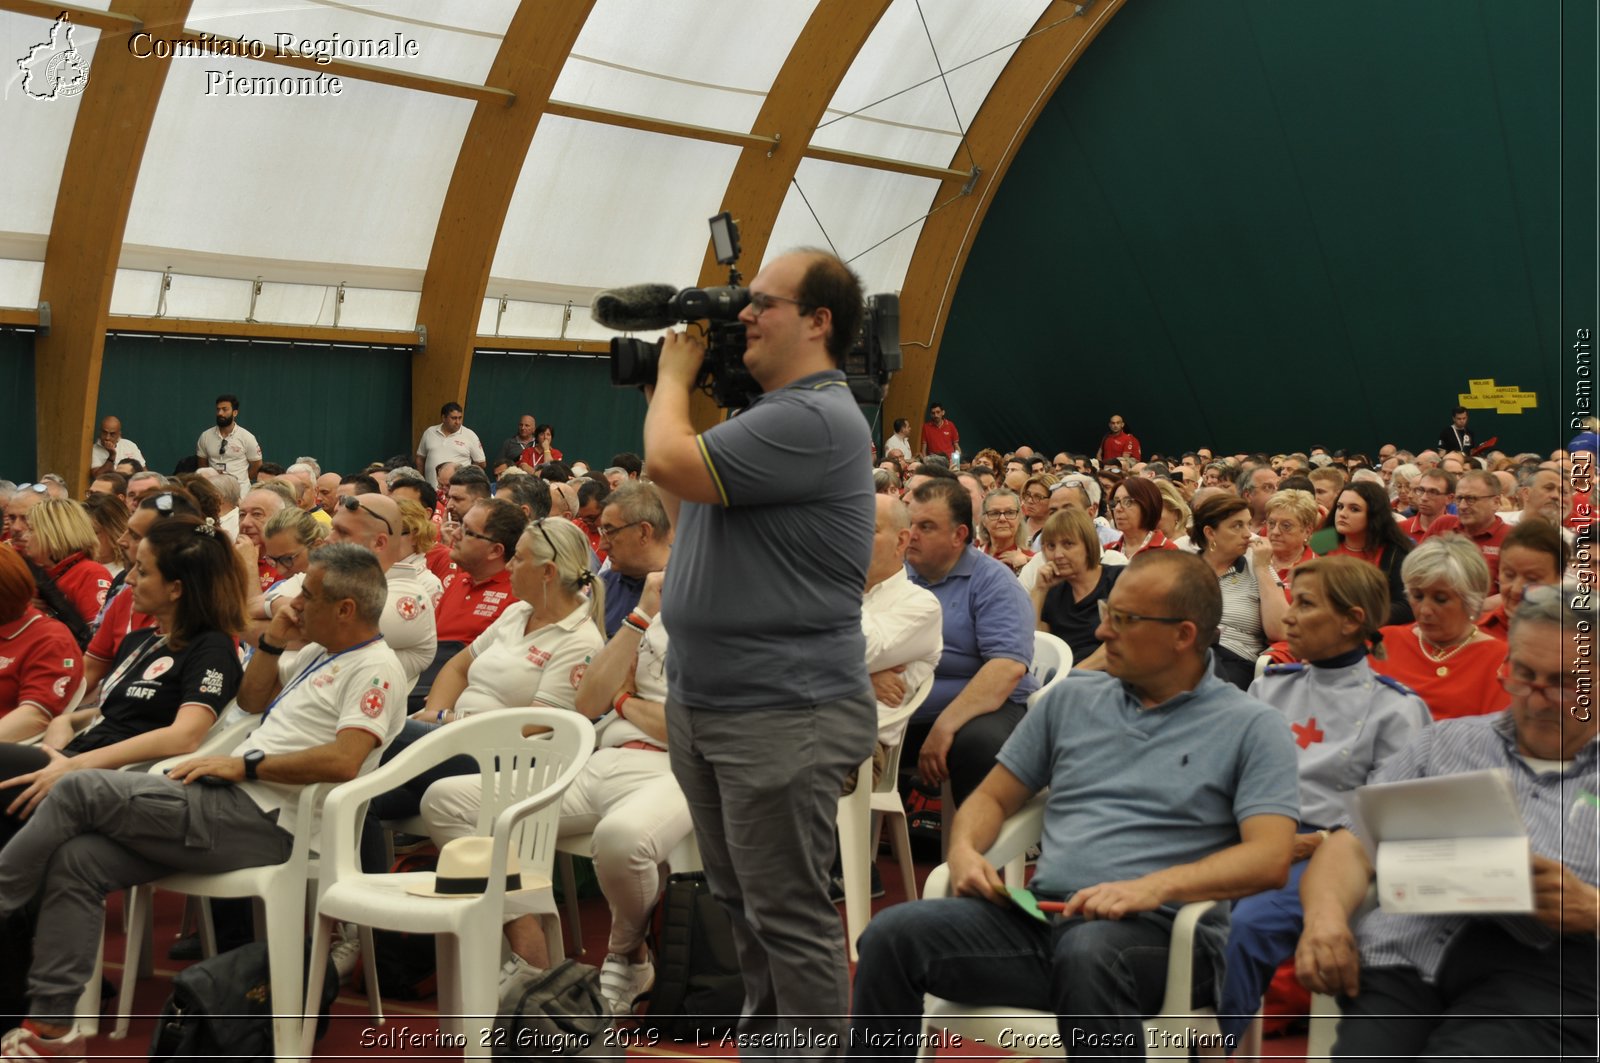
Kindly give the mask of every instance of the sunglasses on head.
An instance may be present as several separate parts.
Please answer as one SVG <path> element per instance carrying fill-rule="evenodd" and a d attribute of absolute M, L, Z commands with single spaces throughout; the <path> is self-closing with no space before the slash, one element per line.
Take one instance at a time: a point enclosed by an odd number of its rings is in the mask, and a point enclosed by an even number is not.
<path fill-rule="evenodd" d="M 383 523 L 387 533 L 393 536 L 394 532 L 392 525 L 386 518 L 361 502 L 355 496 L 346 496 L 341 499 L 340 504 L 346 510 L 350 512 L 362 511 Z"/>

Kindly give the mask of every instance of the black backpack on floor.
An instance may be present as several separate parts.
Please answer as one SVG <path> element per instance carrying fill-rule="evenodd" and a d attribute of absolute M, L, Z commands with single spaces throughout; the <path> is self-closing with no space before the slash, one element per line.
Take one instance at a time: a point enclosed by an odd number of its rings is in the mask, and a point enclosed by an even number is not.
<path fill-rule="evenodd" d="M 656 981 L 649 997 L 648 1013 L 640 1018 L 640 1028 L 676 1041 L 721 1039 L 734 1031 L 744 1003 L 744 985 L 728 916 L 711 894 L 703 872 L 672 874 L 658 909 L 655 931 Z"/>
<path fill-rule="evenodd" d="M 154 1063 L 191 1059 L 230 1060 L 239 1063 L 272 1063 L 275 1059 L 272 1023 L 274 1004 L 271 998 L 267 943 L 255 942 L 196 963 L 181 971 L 173 980 L 173 990 L 158 1019 L 152 1039 L 149 1059 Z M 325 1033 L 340 981 L 330 956 L 322 961 L 327 964 L 316 1036 Z M 303 1000 L 281 1003 L 281 1009 L 297 1013 L 304 1005 Z"/>

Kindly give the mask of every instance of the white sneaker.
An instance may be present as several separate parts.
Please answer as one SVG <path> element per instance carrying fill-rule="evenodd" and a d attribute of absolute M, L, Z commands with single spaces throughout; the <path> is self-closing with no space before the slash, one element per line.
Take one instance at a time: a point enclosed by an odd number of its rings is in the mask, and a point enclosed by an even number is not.
<path fill-rule="evenodd" d="M 7 1062 L 46 1059 L 73 1061 L 79 1063 L 84 1059 L 85 1037 L 75 1029 L 58 1038 L 47 1038 L 25 1025 L 7 1032 L 0 1041 L 0 1057 Z"/>
<path fill-rule="evenodd" d="M 330 953 L 341 983 L 351 978 L 361 962 L 361 946 L 358 928 L 354 924 L 341 923 L 336 929 Z"/>
<path fill-rule="evenodd" d="M 652 988 L 655 976 L 654 964 L 648 955 L 642 962 L 634 963 L 622 954 L 607 954 L 600 972 L 601 994 L 616 1016 L 630 1016 L 639 997 Z"/>
<path fill-rule="evenodd" d="M 520 957 L 513 955 L 502 964 L 499 975 L 499 986 L 504 987 L 509 980 L 525 972 L 535 976 L 545 973 L 542 969 L 534 967 Z"/>

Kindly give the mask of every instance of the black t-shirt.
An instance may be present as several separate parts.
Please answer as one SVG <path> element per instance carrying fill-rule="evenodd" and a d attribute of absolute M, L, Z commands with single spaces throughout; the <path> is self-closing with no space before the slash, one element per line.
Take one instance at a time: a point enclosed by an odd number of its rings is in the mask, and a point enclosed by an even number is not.
<path fill-rule="evenodd" d="M 64 750 L 69 756 L 110 745 L 172 724 L 181 705 L 193 703 L 207 705 L 218 716 L 235 696 L 243 674 L 234 640 L 220 631 L 209 631 L 196 636 L 181 651 L 154 644 L 160 635 L 153 627 L 130 633 L 123 641 L 111 667 L 102 696 L 101 721 L 74 738 Z"/>
<path fill-rule="evenodd" d="M 1123 570 L 1123 566 L 1102 565 L 1100 580 L 1094 589 L 1080 601 L 1074 602 L 1070 585 L 1063 581 L 1048 590 L 1041 611 L 1041 617 L 1051 633 L 1066 642 L 1072 650 L 1074 662 L 1080 662 L 1095 652 L 1101 644 L 1094 634 L 1099 624 L 1097 602 L 1108 597 L 1115 582 Z"/>

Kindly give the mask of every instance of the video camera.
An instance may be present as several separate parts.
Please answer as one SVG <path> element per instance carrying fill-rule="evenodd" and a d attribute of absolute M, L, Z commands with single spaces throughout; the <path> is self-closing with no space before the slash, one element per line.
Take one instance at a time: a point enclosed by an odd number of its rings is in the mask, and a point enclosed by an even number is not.
<path fill-rule="evenodd" d="M 727 211 L 708 220 L 718 264 L 730 266 L 727 286 L 676 290 L 672 285 L 642 284 L 599 292 L 591 305 L 591 316 L 598 324 L 622 331 L 655 330 L 690 321 L 706 320 L 706 355 L 695 385 L 723 409 L 743 410 L 763 392 L 742 362 L 746 344 L 745 326 L 738 316 L 751 299 L 735 264 L 741 251 L 737 225 Z M 903 366 L 899 340 L 899 296 L 880 293 L 867 298 L 862 331 L 841 364 L 858 405 L 881 405 L 889 377 Z M 655 383 L 663 342 L 616 336 L 610 342 L 612 384 L 619 387 L 641 387 Z"/>

